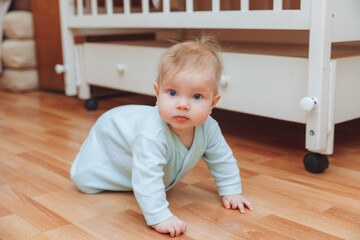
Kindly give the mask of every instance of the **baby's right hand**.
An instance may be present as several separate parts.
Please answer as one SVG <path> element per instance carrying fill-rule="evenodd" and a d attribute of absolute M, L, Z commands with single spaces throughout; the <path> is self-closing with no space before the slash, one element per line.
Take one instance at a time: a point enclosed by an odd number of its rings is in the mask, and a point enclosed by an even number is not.
<path fill-rule="evenodd" d="M 171 237 L 180 236 L 180 234 L 185 232 L 186 227 L 186 223 L 180 219 L 179 220 L 176 216 L 172 216 L 172 217 L 162 222 L 152 226 L 155 230 L 161 233 L 170 233 Z"/>

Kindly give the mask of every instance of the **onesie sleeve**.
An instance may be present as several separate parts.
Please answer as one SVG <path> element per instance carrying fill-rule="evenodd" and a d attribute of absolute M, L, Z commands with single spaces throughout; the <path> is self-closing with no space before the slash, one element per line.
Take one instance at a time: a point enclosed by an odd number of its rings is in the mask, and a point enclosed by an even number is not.
<path fill-rule="evenodd" d="M 156 224 L 166 220 L 173 215 L 168 208 L 169 202 L 166 200 L 165 187 L 163 180 L 164 173 L 163 168 L 166 163 L 166 147 L 160 142 L 155 141 L 142 136 L 141 136 L 136 139 L 132 145 L 133 158 L 132 175 L 132 182 L 134 195 L 142 211 L 148 225 Z"/>
<path fill-rule="evenodd" d="M 220 128 L 218 124 L 214 119 L 210 119 L 207 126 L 206 133 L 207 141 L 207 145 L 206 150 L 203 157 L 215 181 L 218 191 L 221 196 L 228 195 L 238 194 L 242 193 L 241 179 L 237 162 L 233 155 L 232 150 L 231 150 L 221 132 Z"/>

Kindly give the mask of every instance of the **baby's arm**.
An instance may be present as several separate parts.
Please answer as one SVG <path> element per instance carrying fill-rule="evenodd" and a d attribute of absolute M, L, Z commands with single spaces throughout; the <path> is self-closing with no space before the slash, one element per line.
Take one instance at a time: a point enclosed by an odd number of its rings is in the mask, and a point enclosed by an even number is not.
<path fill-rule="evenodd" d="M 180 219 L 179 220 L 176 216 L 172 216 L 172 217 L 162 222 L 151 226 L 152 227 L 158 232 L 163 233 L 170 233 L 171 237 L 179 236 L 183 233 L 185 232 L 186 227 L 186 223 Z"/>
<path fill-rule="evenodd" d="M 163 168 L 167 162 L 166 155 L 166 149 L 161 142 L 146 138 L 147 137 L 139 137 L 133 145 L 133 156 L 132 179 L 133 192 L 146 220 L 147 224 L 153 228 L 158 232 L 163 233 L 170 233 L 171 237 L 179 236 L 185 231 L 186 223 L 174 216 L 168 208 L 168 202 L 166 199 L 165 185 L 163 181 L 164 172 Z"/>
<path fill-rule="evenodd" d="M 252 203 L 240 194 L 235 194 L 237 195 L 231 195 L 223 196 L 222 199 L 223 206 L 227 209 L 240 209 L 238 210 L 242 213 L 245 213 L 245 207 L 247 207 L 250 211 L 254 210 L 254 207 Z"/>

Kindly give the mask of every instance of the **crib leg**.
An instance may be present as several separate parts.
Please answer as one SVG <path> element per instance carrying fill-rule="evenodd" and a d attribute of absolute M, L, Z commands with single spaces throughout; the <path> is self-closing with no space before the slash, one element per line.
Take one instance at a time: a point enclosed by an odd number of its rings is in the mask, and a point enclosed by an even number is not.
<path fill-rule="evenodd" d="M 334 60 L 330 62 L 330 68 L 329 91 L 329 98 L 328 105 L 329 103 L 328 114 L 328 118 L 326 136 L 326 146 L 324 150 L 317 150 L 317 153 L 309 153 L 304 156 L 303 161 L 306 170 L 313 173 L 319 173 L 325 170 L 329 166 L 329 162 L 328 158 L 325 154 L 333 154 L 334 133 L 335 127 L 334 121 L 335 95 L 335 87 L 336 65 L 336 61 Z"/>
<path fill-rule="evenodd" d="M 335 89 L 336 67 L 336 60 L 332 60 L 329 64 L 329 72 L 328 89 L 327 93 L 328 99 L 324 99 L 327 106 L 327 116 L 323 116 L 324 119 L 321 123 L 320 121 L 321 127 L 317 128 L 317 129 L 313 127 L 311 120 L 314 120 L 311 117 L 316 114 L 316 109 L 308 113 L 307 126 L 306 130 L 306 134 L 312 137 L 319 131 L 323 131 L 324 139 L 321 139 L 324 144 L 320 149 L 317 145 L 313 145 L 313 141 L 308 141 L 308 137 L 306 140 L 306 148 L 311 151 L 329 155 L 333 153 L 333 148 L 335 128 L 334 118 L 335 106 Z M 324 126 L 326 127 L 324 130 Z"/>
<path fill-rule="evenodd" d="M 87 77 L 84 64 L 84 48 L 83 44 L 78 44 L 75 51 L 77 56 L 75 59 L 76 65 L 75 63 L 76 68 L 77 84 L 79 87 L 79 91 L 78 96 L 80 99 L 87 100 L 91 98 L 91 90 L 90 86 L 87 82 Z"/>
<path fill-rule="evenodd" d="M 330 61 L 331 51 L 331 20 L 332 16 L 330 2 L 325 0 L 311 1 L 312 6 L 311 7 L 312 11 L 310 31 L 309 52 L 308 92 L 308 96 L 317 99 L 317 107 L 307 113 L 306 132 L 306 148 L 313 152 L 324 154 L 332 154 L 333 148 L 334 120 L 334 115 L 333 111 L 334 105 L 334 95 L 335 87 L 334 83 L 335 73 L 335 67 L 333 67 Z M 317 157 L 320 155 L 315 155 L 317 156 L 310 159 L 320 159 L 319 162 L 321 162 L 323 158 Z M 308 160 L 311 161 L 318 161 L 316 160 Z"/>
<path fill-rule="evenodd" d="M 64 74 L 65 84 L 65 91 L 66 95 L 73 96 L 77 94 L 77 90 L 75 78 L 74 61 L 74 55 L 73 51 L 74 45 L 74 36 L 72 31 L 68 28 L 67 23 L 67 14 L 74 11 L 74 9 L 70 10 L 66 8 L 73 8 L 72 0 L 59 0 L 60 13 L 61 23 L 62 47 L 63 57 L 63 64 L 65 68 Z"/>

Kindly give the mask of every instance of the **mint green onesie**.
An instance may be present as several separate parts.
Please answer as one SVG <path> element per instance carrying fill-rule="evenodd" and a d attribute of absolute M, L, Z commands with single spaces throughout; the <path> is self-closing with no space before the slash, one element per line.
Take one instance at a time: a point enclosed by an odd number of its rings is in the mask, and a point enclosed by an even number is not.
<path fill-rule="evenodd" d="M 78 189 L 85 193 L 97 193 L 105 190 L 116 191 L 133 191 L 137 201 L 140 206 L 148 225 L 157 224 L 173 216 L 168 207 L 165 191 L 171 188 L 185 176 L 197 163 L 202 156 L 215 180 L 220 196 L 242 193 L 239 171 L 236 160 L 233 156 L 232 152 L 225 140 L 216 121 L 210 115 L 203 124 L 196 127 L 192 145 L 189 150 L 184 146 L 179 138 L 161 118 L 156 107 L 137 105 L 129 105 L 115 108 L 103 114 L 94 125 L 82 146 L 71 168 L 70 175 Z"/>

